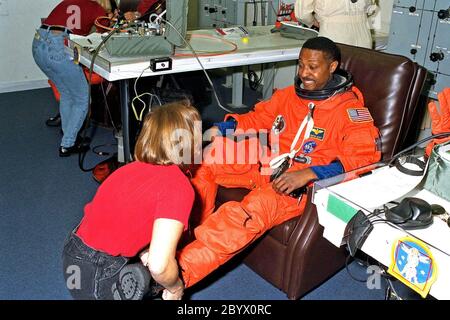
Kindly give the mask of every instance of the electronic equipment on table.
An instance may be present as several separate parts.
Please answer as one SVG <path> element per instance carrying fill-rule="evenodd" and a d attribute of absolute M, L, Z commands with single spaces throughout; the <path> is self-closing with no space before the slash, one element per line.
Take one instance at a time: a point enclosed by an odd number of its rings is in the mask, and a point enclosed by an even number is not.
<path fill-rule="evenodd" d="M 108 52 L 112 56 L 120 57 L 135 56 L 145 56 L 151 58 L 167 57 L 173 54 L 176 46 L 184 46 L 187 27 L 188 0 L 166 0 L 166 10 L 159 13 L 151 13 L 148 18 L 148 21 L 135 21 L 127 23 L 123 21 L 119 21 L 120 32 L 115 33 L 106 41 L 105 46 Z M 104 37 L 108 36 L 105 33 Z"/>
<path fill-rule="evenodd" d="M 289 21 L 283 21 L 279 24 L 281 25 L 279 29 L 281 36 L 301 40 L 306 40 L 310 38 L 317 37 L 319 32 L 315 30 L 301 25 L 297 22 Z"/>

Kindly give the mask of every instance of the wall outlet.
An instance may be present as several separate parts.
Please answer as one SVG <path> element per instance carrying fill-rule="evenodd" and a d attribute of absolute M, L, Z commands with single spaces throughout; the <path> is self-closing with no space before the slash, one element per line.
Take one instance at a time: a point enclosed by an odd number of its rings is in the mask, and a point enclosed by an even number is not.
<path fill-rule="evenodd" d="M 0 0 L 0 16 L 8 16 L 9 14 L 8 5 L 8 1 L 6 0 Z"/>

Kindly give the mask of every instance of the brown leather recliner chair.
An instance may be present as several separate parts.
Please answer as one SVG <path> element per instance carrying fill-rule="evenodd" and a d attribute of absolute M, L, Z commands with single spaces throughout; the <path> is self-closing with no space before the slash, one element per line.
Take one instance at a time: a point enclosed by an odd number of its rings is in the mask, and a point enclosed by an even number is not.
<path fill-rule="evenodd" d="M 337 248 L 322 237 L 323 228 L 318 222 L 316 208 L 310 201 L 312 193 L 309 189 L 307 206 L 302 215 L 273 228 L 246 250 L 244 263 L 265 279 L 287 294 L 289 299 L 297 299 L 321 284 L 342 268 L 345 264 L 346 252 L 345 248 Z M 417 106 L 426 77 L 426 70 L 404 56 L 388 54 L 357 47 L 339 44 L 342 54 L 342 67 L 353 75 L 355 84 L 362 92 L 365 98 L 365 104 L 370 111 L 381 134 L 383 159 L 388 159 L 406 146 L 408 135 L 416 135 L 418 132 L 410 132 L 415 123 L 419 122 L 421 113 Z M 245 189 L 230 189 L 219 187 L 216 205 L 232 200 L 241 200 L 249 191 Z"/>

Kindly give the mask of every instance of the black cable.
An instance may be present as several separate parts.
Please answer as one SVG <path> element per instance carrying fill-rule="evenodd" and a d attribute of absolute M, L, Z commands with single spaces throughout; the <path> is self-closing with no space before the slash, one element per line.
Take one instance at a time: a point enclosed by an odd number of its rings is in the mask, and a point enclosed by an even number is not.
<path fill-rule="evenodd" d="M 380 262 L 376 261 L 375 260 L 375 265 L 379 268 L 381 277 L 386 280 L 387 284 L 387 287 L 391 288 L 391 289 L 394 293 L 395 296 L 400 298 L 399 294 L 396 291 L 390 279 L 392 276 L 387 273 L 384 267 Z M 349 269 L 349 262 L 352 257 L 350 254 L 346 257 L 345 264 L 345 268 L 348 275 L 354 280 L 358 282 L 363 283 L 367 282 L 367 279 L 359 279 L 352 274 Z M 367 260 L 365 261 L 359 258 L 353 257 L 354 261 L 361 266 L 367 268 L 373 265 L 369 262 L 369 258 L 367 255 Z"/>
<path fill-rule="evenodd" d="M 382 265 L 378 262 L 377 265 L 380 271 L 379 274 L 386 282 L 386 292 L 387 294 L 388 290 L 392 291 L 394 296 L 399 299 L 403 299 L 401 297 L 396 290 L 391 280 L 392 276 L 388 274 Z M 358 282 L 363 283 L 367 282 L 367 279 L 359 279 L 352 274 L 349 269 L 349 261 L 352 255 L 348 255 L 346 258 L 345 263 L 345 267 L 348 275 L 354 280 Z M 368 260 L 364 262 L 364 261 L 358 258 L 354 258 L 354 259 L 360 266 L 365 267 L 367 268 L 371 266 Z M 386 293 L 385 301 L 388 297 Z"/>
<path fill-rule="evenodd" d="M 104 144 L 98 145 L 92 148 L 92 152 L 100 156 L 111 156 L 109 155 L 116 153 L 114 152 L 102 151 L 98 151 L 96 150 L 102 147 L 114 147 L 118 145 L 116 144 L 112 143 L 114 144 Z"/>
<path fill-rule="evenodd" d="M 278 14 L 278 12 L 275 8 L 272 0 L 268 0 L 268 1 L 270 4 L 273 11 L 275 15 L 275 18 Z"/>
<path fill-rule="evenodd" d="M 257 5 L 256 0 L 253 0 L 254 9 L 254 13 L 252 25 L 255 26 L 257 25 Z"/>
<path fill-rule="evenodd" d="M 248 72 L 247 72 L 249 83 L 249 87 L 254 91 L 256 91 L 260 86 L 263 79 L 263 75 L 261 72 L 261 77 L 258 76 L 255 71 L 251 70 L 249 65 L 248 68 Z"/>
<path fill-rule="evenodd" d="M 367 281 L 367 279 L 359 279 L 357 278 L 350 272 L 349 267 L 349 261 L 352 256 L 350 254 L 346 257 L 345 262 L 345 268 L 347 272 L 350 277 L 351 278 L 356 281 L 359 282 L 363 283 Z M 359 259 L 353 258 L 356 260 L 354 261 L 361 260 Z"/>
<path fill-rule="evenodd" d="M 248 68 L 248 72 L 247 72 L 249 84 L 249 86 L 252 90 L 256 91 L 258 87 L 259 78 L 255 71 L 251 70 L 249 66 Z"/>
<path fill-rule="evenodd" d="M 404 149 L 393 156 L 392 157 L 391 159 L 384 161 L 387 165 L 391 165 L 398 157 L 415 148 L 419 145 L 430 140 L 438 138 L 443 138 L 449 136 L 450 136 L 450 132 L 442 132 L 444 133 L 435 134 L 425 138 Z"/>
<path fill-rule="evenodd" d="M 136 20 L 142 21 L 146 21 L 145 19 L 151 15 L 149 14 L 156 13 L 157 10 L 161 8 L 161 11 L 164 11 L 165 7 L 165 0 L 161 0 L 163 1 L 159 1 L 154 4 L 149 8 L 148 7 L 147 11 L 138 18 Z"/>
<path fill-rule="evenodd" d="M 89 127 L 91 110 L 91 96 L 92 92 L 91 84 L 92 76 L 95 60 L 99 53 L 103 45 L 111 38 L 113 34 L 117 33 L 122 27 L 117 26 L 107 34 L 107 36 L 103 38 L 99 45 L 95 49 L 93 53 L 91 63 L 89 68 L 88 87 L 88 107 L 87 120 L 84 125 L 82 129 L 82 135 L 81 133 L 82 141 L 86 136 L 86 129 Z M 85 157 L 86 157 L 87 151 L 78 153 L 78 162 L 80 170 L 84 172 L 89 172 L 93 170 L 96 166 L 88 169 L 84 168 L 83 165 Z"/>
<path fill-rule="evenodd" d="M 107 112 L 114 130 L 114 134 L 118 132 L 117 128 L 115 124 L 111 113 L 107 99 L 107 96 L 103 86 L 103 81 L 101 84 L 100 82 L 101 89 L 103 96 Z"/>
<path fill-rule="evenodd" d="M 200 60 L 198 55 L 192 46 L 183 35 L 179 32 L 175 26 L 168 21 L 162 18 L 163 23 L 164 22 L 172 28 L 180 37 L 189 48 L 193 54 L 203 71 L 207 79 L 209 84 L 212 88 L 215 99 L 219 107 L 228 113 L 233 113 L 235 112 L 223 106 L 220 101 L 218 94 L 210 77 L 208 73 Z"/>
<path fill-rule="evenodd" d="M 262 0 L 260 0 L 261 12 L 261 25 L 267 25 L 267 22 L 268 16 L 266 16 L 266 6 L 264 1 Z"/>
<path fill-rule="evenodd" d="M 391 290 L 393 292 L 393 296 L 397 299 L 395 300 L 403 300 L 402 298 L 397 292 L 391 280 L 388 275 L 384 271 L 381 275 L 385 280 L 387 285 L 386 290 L 385 301 L 386 299 L 387 301 L 390 296 L 390 294 L 388 295 L 389 290 Z"/>

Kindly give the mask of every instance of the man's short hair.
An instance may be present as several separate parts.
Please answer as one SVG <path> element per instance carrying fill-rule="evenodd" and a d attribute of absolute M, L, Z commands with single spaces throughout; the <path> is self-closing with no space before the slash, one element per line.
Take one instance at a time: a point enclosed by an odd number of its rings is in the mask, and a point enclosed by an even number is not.
<path fill-rule="evenodd" d="M 308 39 L 303 45 L 302 48 L 303 49 L 317 50 L 322 52 L 325 54 L 326 58 L 332 61 L 336 61 L 341 62 L 341 54 L 340 50 L 334 42 L 328 38 L 324 37 L 316 37 Z"/>

